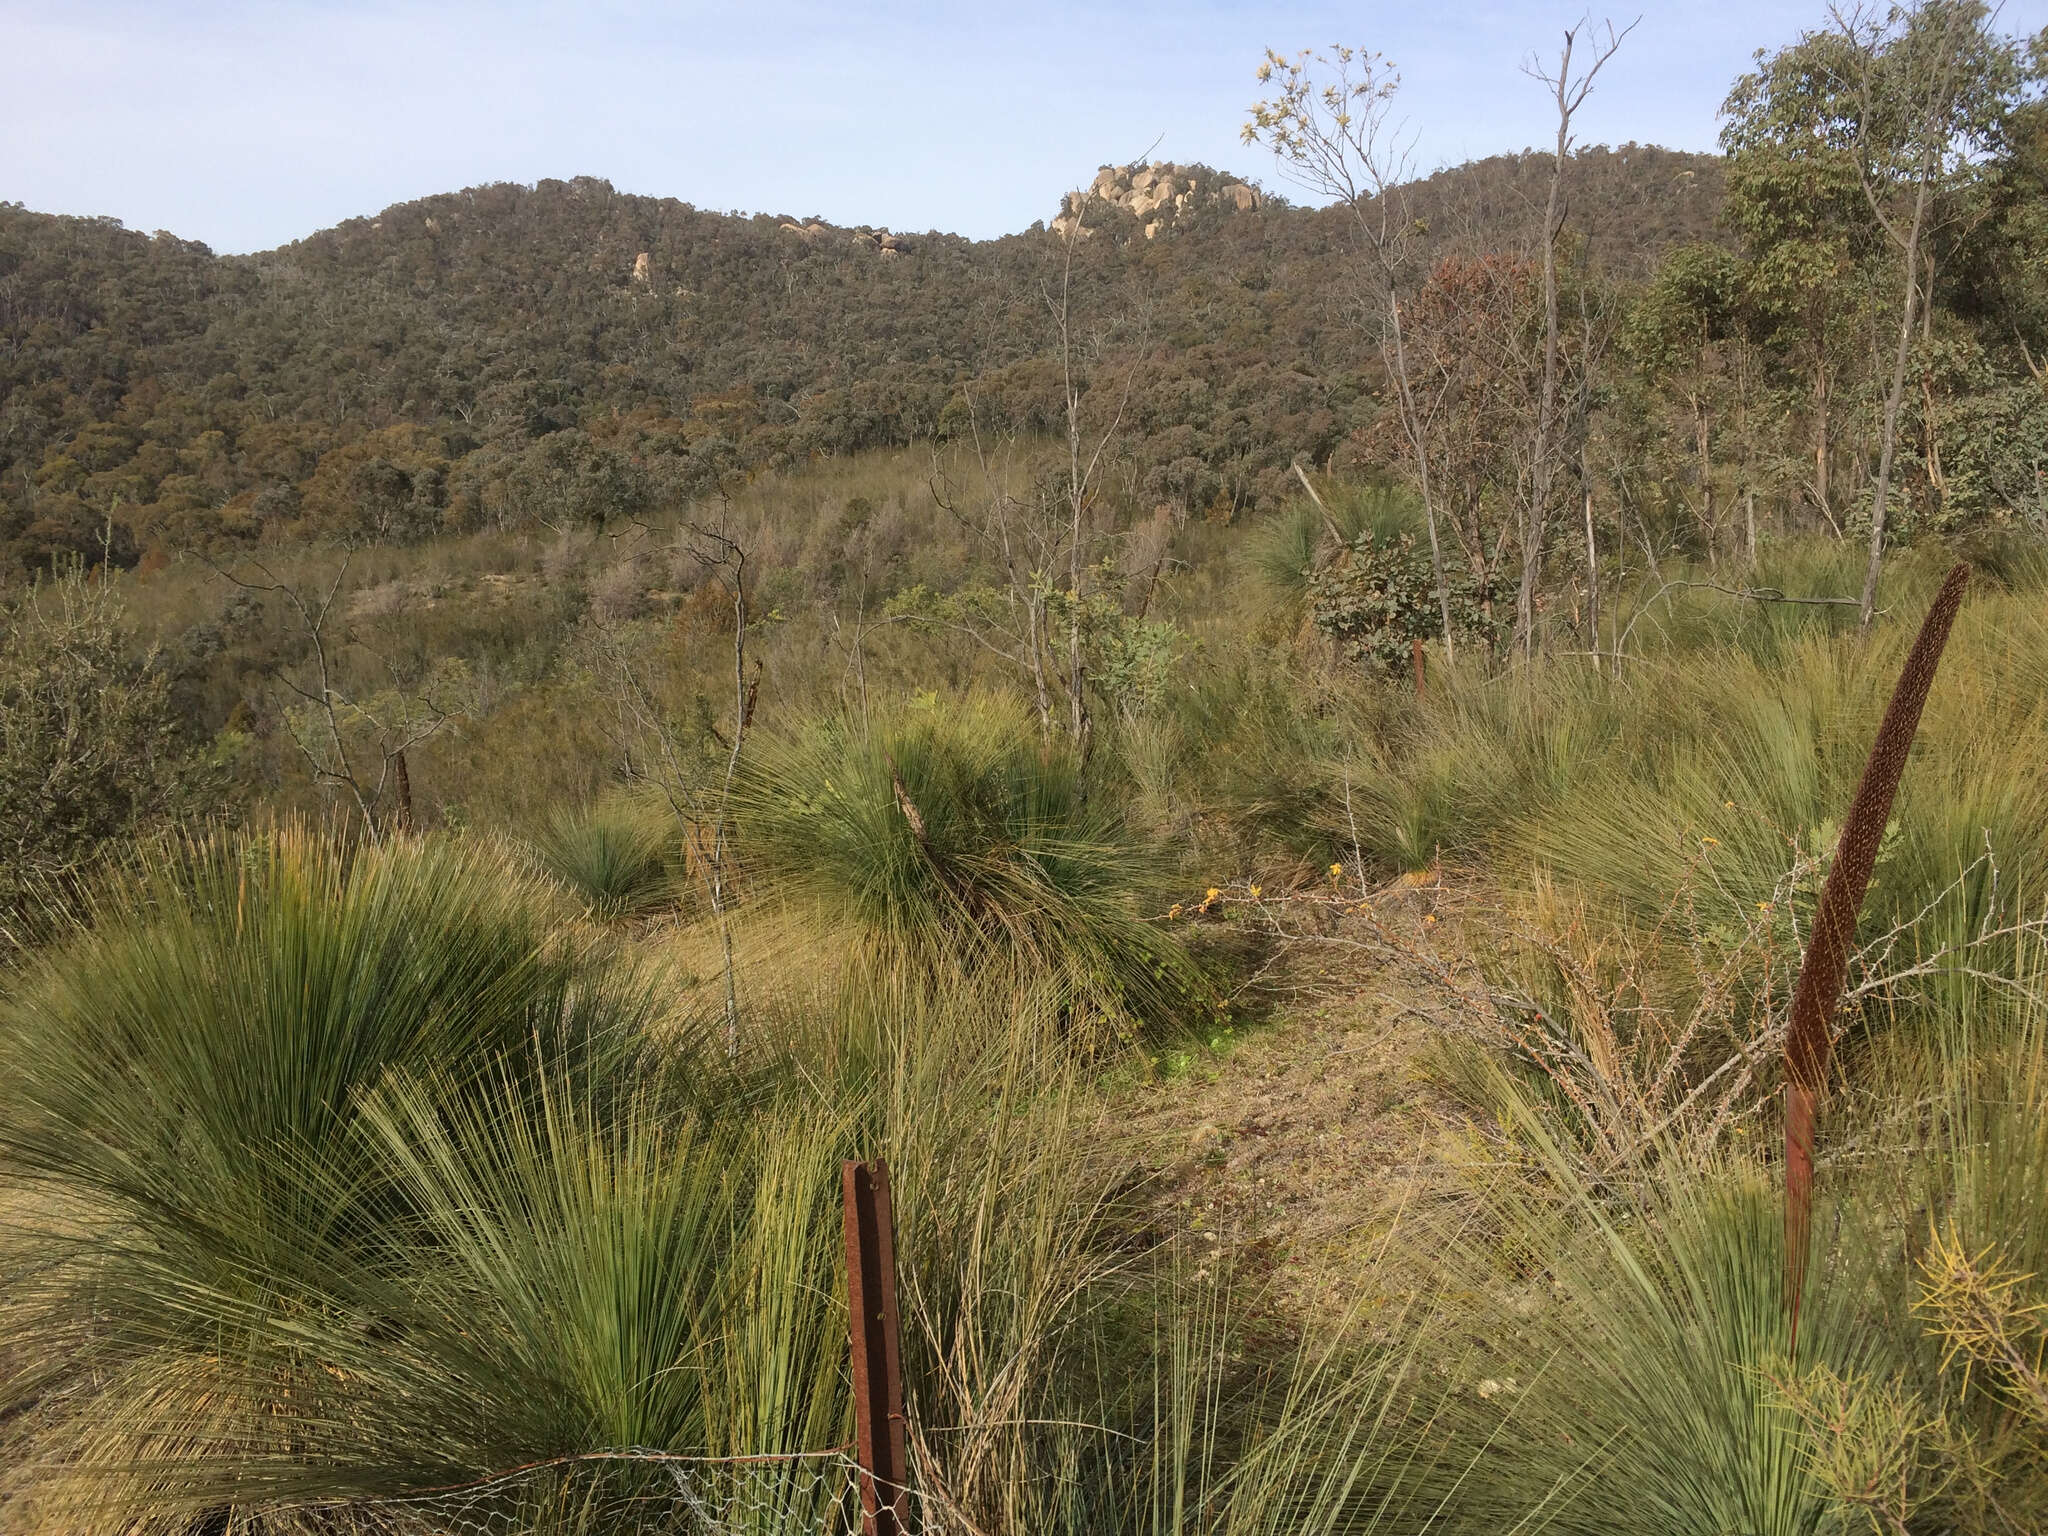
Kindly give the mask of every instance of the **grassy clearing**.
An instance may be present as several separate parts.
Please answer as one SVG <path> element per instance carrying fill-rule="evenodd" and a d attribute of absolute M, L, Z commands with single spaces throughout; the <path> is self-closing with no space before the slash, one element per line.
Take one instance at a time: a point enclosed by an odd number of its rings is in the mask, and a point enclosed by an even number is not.
<path fill-rule="evenodd" d="M 577 538 L 434 547 L 362 573 L 351 669 L 465 648 L 478 709 L 413 755 L 423 834 L 378 846 L 295 829 L 139 852 L 75 931 L 0 976 L 0 1164 L 9 1266 L 0 1297 L 0 1520 L 12 1530 L 288 1528 L 307 1501 L 382 1500 L 550 1456 L 634 1445 L 707 1455 L 818 1449 L 848 1438 L 837 1192 L 841 1157 L 886 1155 L 898 1188 L 914 1461 L 929 1522 L 994 1532 L 2028 1530 L 2048 1499 L 2040 1392 L 2044 1052 L 2038 912 L 2048 753 L 2048 572 L 2019 545 L 1989 545 L 1926 715 L 1867 913 L 1825 1136 L 1815 1289 L 1792 1352 L 1775 1196 L 1776 1056 L 1788 983 L 1871 728 L 1942 559 L 1908 553 L 1887 576 L 1891 616 L 1864 642 L 1835 607 L 1731 597 L 1722 575 L 1676 570 L 1621 598 L 1603 653 L 1510 668 L 1432 657 L 1425 696 L 1336 664 L 1287 603 L 1229 573 L 1236 532 L 1191 525 L 1192 567 L 1141 598 L 1187 637 L 1157 694 L 1103 701 L 1088 752 L 1046 735 L 998 666 L 957 637 L 880 622 L 891 583 L 960 581 L 975 557 L 940 540 L 943 570 L 871 566 L 755 594 L 746 732 L 732 789 L 726 913 L 702 900 L 702 826 L 674 809 L 719 807 L 734 723 L 731 625 L 672 547 Z M 913 513 L 902 463 L 764 484 L 742 507 L 807 577 Z M 1740 584 L 1812 597 L 1844 589 L 1839 549 L 1787 544 Z M 1321 533 L 1319 513 L 1270 530 L 1269 564 L 1283 575 Z M 829 1488 L 791 1482 L 776 1498 L 812 1527 L 839 1519 Z M 514 1529 L 562 1526 L 559 1506 L 493 1512 Z M 1271 1010 L 1271 1030 L 1225 1025 L 1226 997 Z M 1401 509 L 1335 496 L 1359 526 Z"/>

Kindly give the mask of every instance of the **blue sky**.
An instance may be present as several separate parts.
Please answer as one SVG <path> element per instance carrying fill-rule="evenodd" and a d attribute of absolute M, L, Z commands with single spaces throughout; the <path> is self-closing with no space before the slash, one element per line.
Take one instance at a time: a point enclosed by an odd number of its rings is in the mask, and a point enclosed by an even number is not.
<path fill-rule="evenodd" d="M 1370 0 L 1352 5 L 1187 3 L 825 4 L 802 0 L 723 4 L 598 0 L 585 4 L 149 0 L 0 0 L 0 197 L 48 211 L 113 215 L 142 230 L 165 228 L 228 252 L 262 249 L 404 199 L 485 181 L 596 174 L 631 192 L 678 197 L 698 205 L 987 236 L 1027 227 L 1102 163 L 1142 156 L 1207 162 L 1272 181 L 1271 160 L 1237 140 L 1262 50 L 1346 42 L 1377 48 L 1402 68 L 1402 107 L 1425 167 L 1546 141 L 1545 100 L 1519 66 L 1584 13 L 1577 0 Z M 1718 103 L 1755 48 L 1779 45 L 1822 19 L 1824 0 L 1643 0 L 1614 18 L 1643 17 L 1583 116 L 1586 140 L 1712 147 Z M 2048 0 L 2012 0 L 2002 22 L 2012 32 L 2048 26 Z"/>

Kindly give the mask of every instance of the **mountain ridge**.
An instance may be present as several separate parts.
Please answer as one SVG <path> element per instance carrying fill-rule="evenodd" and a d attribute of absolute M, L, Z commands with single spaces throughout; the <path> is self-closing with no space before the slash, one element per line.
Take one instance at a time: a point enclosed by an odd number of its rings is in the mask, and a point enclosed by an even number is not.
<path fill-rule="evenodd" d="M 0 557 L 23 571 L 70 552 L 93 557 L 115 524 L 122 559 L 163 548 L 342 533 L 409 537 L 529 515 L 544 503 L 593 522 L 713 492 L 726 476 L 982 427 L 1035 435 L 1062 425 L 1043 286 L 1065 254 L 1044 223 L 992 240 L 711 212 L 587 178 L 487 185 L 396 203 L 264 253 L 220 257 L 198 242 L 126 230 L 111 221 L 0 207 Z M 1139 371 L 1123 465 L 1133 499 L 1226 516 L 1284 495 L 1293 458 L 1328 459 L 1371 417 L 1376 357 L 1343 316 L 1348 244 L 1341 217 L 1253 190 L 1249 209 L 1198 198 L 1145 238 L 1159 212 L 1092 198 L 1083 217 L 1098 234 L 1075 249 L 1073 300 L 1097 339 L 1088 374 Z M 1714 231 L 1719 172 L 1713 158 L 1634 146 L 1580 152 L 1571 169 L 1588 249 L 1619 270 Z M 1427 252 L 1513 244 L 1546 159 L 1503 155 L 1416 184 L 1416 209 L 1437 231 Z"/>
<path fill-rule="evenodd" d="M 842 225 L 817 212 L 799 215 L 786 210 L 721 210 L 705 207 L 677 194 L 621 192 L 606 176 L 581 174 L 566 178 L 539 177 L 532 181 L 490 181 L 396 201 L 374 211 L 351 215 L 279 245 L 248 252 L 219 252 L 206 242 L 168 229 L 145 230 L 112 213 L 74 214 L 31 209 L 23 202 L 0 199 L 0 210 L 42 219 L 84 224 L 146 239 L 166 239 L 226 262 L 253 262 L 276 256 L 321 238 L 365 227 L 373 230 L 383 218 L 428 204 L 501 189 L 576 197 L 602 196 L 670 206 L 684 212 L 748 223 L 767 221 L 798 228 L 821 226 L 830 230 L 942 239 L 970 246 L 994 245 L 1050 226 L 1051 220 L 1037 220 L 1021 229 L 978 237 L 936 227 L 919 230 L 869 221 Z M 1222 190 L 1241 185 L 1254 194 L 1257 208 L 1296 214 L 1326 214 L 1330 209 L 1303 205 L 1261 180 L 1199 162 L 1134 162 L 1104 162 L 1090 178 L 1059 195 L 1053 218 L 1066 211 L 1069 198 L 1099 196 L 1104 177 L 1121 171 L 1125 188 L 1133 174 L 1145 169 L 1193 174 Z M 1403 183 L 1404 194 L 1426 199 L 1506 167 L 1547 166 L 1549 151 L 1524 147 L 1437 168 Z M 1708 172 L 1715 180 L 1725 157 L 1717 152 L 1683 150 L 1631 141 L 1620 145 L 1588 144 L 1573 153 L 1574 166 L 1584 167 L 1608 158 L 1623 166 L 1635 161 L 1674 162 L 1681 171 Z M 1704 195 L 1717 202 L 1720 190 L 1714 185 Z"/>

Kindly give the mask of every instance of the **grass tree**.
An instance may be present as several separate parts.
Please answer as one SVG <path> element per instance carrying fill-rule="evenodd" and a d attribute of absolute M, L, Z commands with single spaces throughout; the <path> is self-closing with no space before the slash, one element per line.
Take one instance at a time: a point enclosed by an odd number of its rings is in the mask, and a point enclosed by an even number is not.
<path fill-rule="evenodd" d="M 1055 1010 L 1114 1029 L 1163 1020 L 1199 1002 L 1206 989 L 1183 947 L 1143 914 L 1166 868 L 1160 854 L 1084 776 L 1075 746 L 1045 747 L 1027 715 L 997 699 L 978 698 L 950 709 L 914 708 L 896 723 L 863 736 L 850 724 L 827 721 L 761 746 L 735 789 L 736 817 L 764 897 L 793 906 L 818 926 L 846 934 L 858 983 L 890 989 L 992 983 L 1047 997 Z"/>

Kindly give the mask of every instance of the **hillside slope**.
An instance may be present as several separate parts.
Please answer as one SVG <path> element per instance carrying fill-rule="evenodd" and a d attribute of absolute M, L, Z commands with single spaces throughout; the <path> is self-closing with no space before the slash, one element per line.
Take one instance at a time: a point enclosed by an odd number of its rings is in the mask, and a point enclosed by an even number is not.
<path fill-rule="evenodd" d="M 66 549 L 97 552 L 111 516 L 118 557 L 153 546 L 257 539 L 282 531 L 397 537 L 531 516 L 598 522 L 706 491 L 749 469 L 967 431 L 1045 432 L 1060 423 L 1062 404 L 1047 294 L 1062 283 L 1066 246 L 1041 228 L 988 242 L 719 214 L 582 179 L 479 187 L 395 206 L 269 253 L 224 259 L 193 242 L 0 204 L 0 543 L 6 569 L 33 569 Z M 1372 356 L 1344 315 L 1350 274 L 1341 219 L 1268 197 L 1194 204 L 1174 218 L 1094 201 L 1070 278 L 1083 379 L 1132 380 L 1121 487 L 1132 500 L 1229 511 L 1273 497 L 1293 456 L 1328 457 L 1370 414 Z M 1574 163 L 1574 219 L 1595 262 L 1630 273 L 1677 241 L 1710 235 L 1719 199 L 1718 161 L 1634 146 L 1586 151 Z M 1419 197 L 1435 248 L 1521 244 L 1543 156 L 1498 157 L 1429 178 Z"/>

